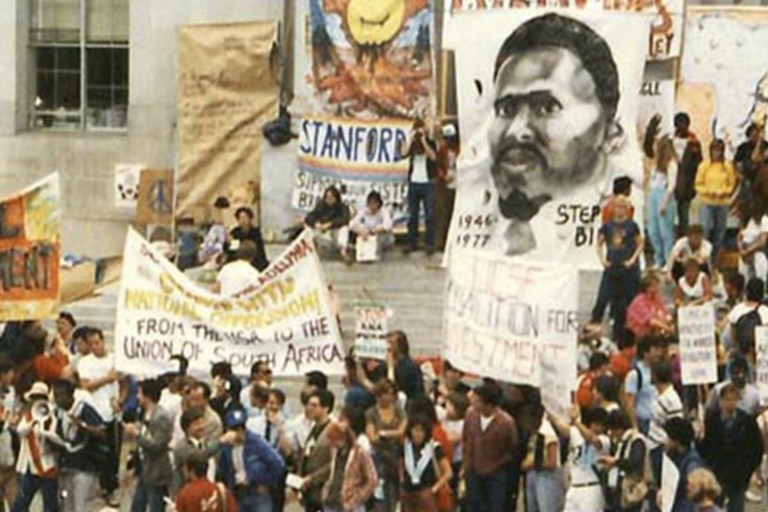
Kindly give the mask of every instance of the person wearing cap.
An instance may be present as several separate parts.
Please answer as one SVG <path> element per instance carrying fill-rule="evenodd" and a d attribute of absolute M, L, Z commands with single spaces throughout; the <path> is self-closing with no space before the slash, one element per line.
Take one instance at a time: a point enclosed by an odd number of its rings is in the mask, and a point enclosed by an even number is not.
<path fill-rule="evenodd" d="M 131 512 L 165 512 L 165 499 L 168 494 L 168 486 L 172 483 L 173 475 L 170 453 L 170 443 L 174 426 L 171 417 L 159 404 L 162 389 L 160 383 L 154 379 L 141 381 L 139 388 L 139 399 L 144 414 L 140 424 L 125 424 L 124 429 L 126 437 L 135 439 L 138 447 L 139 461 L 138 481 L 131 505 Z"/>
<path fill-rule="evenodd" d="M 54 447 L 49 438 L 55 436 L 56 421 L 53 414 L 39 415 L 45 408 L 43 404 L 47 404 L 48 411 L 52 410 L 49 387 L 44 382 L 38 381 L 24 395 L 25 403 L 21 414 L 21 418 L 16 430 L 20 440 L 20 448 L 17 461 L 16 470 L 20 477 L 20 489 L 11 510 L 15 512 L 28 512 L 33 499 L 39 490 L 42 494 L 44 512 L 58 512 L 58 469 Z"/>
<path fill-rule="evenodd" d="M 436 242 L 438 250 L 443 250 L 446 246 L 455 204 L 457 175 L 457 162 L 460 150 L 458 134 L 455 124 L 449 123 L 442 126 L 442 134 L 443 142 L 438 149 L 437 168 L 437 178 L 435 186 L 435 206 Z"/>
<path fill-rule="evenodd" d="M 263 438 L 246 428 L 248 417 L 246 410 L 240 406 L 231 408 L 225 415 L 224 422 L 227 432 L 221 439 L 222 446 L 218 461 L 217 480 L 223 482 L 234 492 L 240 512 L 273 512 L 272 489 L 280 484 L 285 474 L 285 465 L 280 455 Z"/>

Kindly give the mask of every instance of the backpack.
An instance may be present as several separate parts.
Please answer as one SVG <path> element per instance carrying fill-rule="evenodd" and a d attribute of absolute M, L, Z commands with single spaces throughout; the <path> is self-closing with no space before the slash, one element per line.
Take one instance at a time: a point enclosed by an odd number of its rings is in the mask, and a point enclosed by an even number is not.
<path fill-rule="evenodd" d="M 631 436 L 622 449 L 619 458 L 622 459 L 626 458 L 630 455 L 632 445 L 638 441 L 644 443 L 645 449 L 643 468 L 639 474 L 624 474 L 621 484 L 620 493 L 620 501 L 622 509 L 628 509 L 643 503 L 653 488 L 653 474 L 650 461 L 650 451 L 644 438 L 639 432 L 633 431 Z"/>
<path fill-rule="evenodd" d="M 734 342 L 739 352 L 743 355 L 753 354 L 755 350 L 755 331 L 757 327 L 762 325 L 762 318 L 759 312 L 760 304 L 756 307 L 740 317 L 734 325 L 735 338 Z"/>

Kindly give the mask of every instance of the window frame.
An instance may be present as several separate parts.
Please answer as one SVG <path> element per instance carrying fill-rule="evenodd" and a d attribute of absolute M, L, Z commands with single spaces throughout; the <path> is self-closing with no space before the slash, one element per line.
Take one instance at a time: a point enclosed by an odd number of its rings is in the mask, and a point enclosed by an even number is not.
<path fill-rule="evenodd" d="M 36 55 L 31 59 L 28 72 L 30 79 L 29 83 L 30 97 L 28 117 L 28 128 L 35 132 L 84 133 L 127 133 L 129 128 L 128 112 L 130 103 L 130 30 L 129 26 L 129 40 L 124 42 L 88 42 L 88 2 L 93 0 L 78 0 L 79 38 L 77 42 L 43 41 L 32 36 L 33 27 L 28 28 L 30 33 L 28 51 L 35 55 L 40 48 L 49 48 L 55 50 L 59 48 L 77 48 L 80 53 L 80 68 L 79 93 L 80 105 L 78 110 L 79 123 L 64 127 L 47 127 L 39 126 L 37 122 L 41 116 L 52 116 L 57 119 L 72 114 L 68 113 L 64 116 L 56 110 L 37 110 L 35 103 L 37 96 L 38 75 L 39 69 Z M 126 49 L 128 61 L 126 95 L 126 120 L 124 125 L 120 127 L 100 126 L 88 126 L 88 49 Z M 110 0 L 112 7 L 116 6 L 114 0 Z M 29 6 L 30 12 L 34 5 L 31 1 Z M 110 84 L 113 89 L 115 84 Z M 127 8 L 130 9 L 130 1 Z"/>

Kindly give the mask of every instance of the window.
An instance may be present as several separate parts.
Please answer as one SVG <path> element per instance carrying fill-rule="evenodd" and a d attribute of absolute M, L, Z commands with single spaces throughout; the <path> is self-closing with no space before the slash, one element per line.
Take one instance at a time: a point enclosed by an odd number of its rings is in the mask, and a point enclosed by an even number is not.
<path fill-rule="evenodd" d="M 129 0 L 30 0 L 31 85 L 32 99 L 30 123 L 33 129 L 83 130 L 100 130 L 123 129 L 127 126 L 129 55 Z"/>

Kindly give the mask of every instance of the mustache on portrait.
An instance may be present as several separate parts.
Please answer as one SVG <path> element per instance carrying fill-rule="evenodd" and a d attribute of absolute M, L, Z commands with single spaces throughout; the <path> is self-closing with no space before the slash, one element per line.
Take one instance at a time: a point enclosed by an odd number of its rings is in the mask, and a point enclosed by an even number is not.
<path fill-rule="evenodd" d="M 541 162 L 543 168 L 547 168 L 547 160 L 539 148 L 534 144 L 527 142 L 519 142 L 516 140 L 511 138 L 509 139 L 503 140 L 495 155 L 493 155 L 494 160 L 502 159 L 508 153 L 512 151 L 521 151 L 530 153 Z"/>

